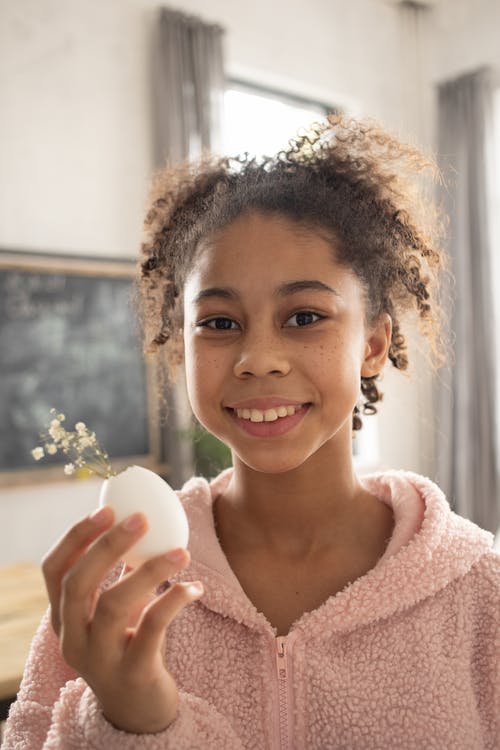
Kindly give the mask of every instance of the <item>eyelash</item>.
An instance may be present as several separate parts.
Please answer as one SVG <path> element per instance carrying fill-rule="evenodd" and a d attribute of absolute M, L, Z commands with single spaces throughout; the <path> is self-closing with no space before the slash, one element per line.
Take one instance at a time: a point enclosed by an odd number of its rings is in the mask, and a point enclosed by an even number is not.
<path fill-rule="evenodd" d="M 196 324 L 199 327 L 205 327 L 211 330 L 219 330 L 223 331 L 236 330 L 233 328 L 218 328 L 208 325 L 218 320 L 231 321 L 232 323 L 236 322 L 227 316 L 215 316 L 215 317 L 207 319 Z M 298 328 L 305 328 L 325 318 L 326 317 L 310 310 L 300 310 L 289 317 L 288 320 L 300 315 L 311 315 L 316 317 L 318 319 L 304 325 L 287 326 L 287 327 Z"/>

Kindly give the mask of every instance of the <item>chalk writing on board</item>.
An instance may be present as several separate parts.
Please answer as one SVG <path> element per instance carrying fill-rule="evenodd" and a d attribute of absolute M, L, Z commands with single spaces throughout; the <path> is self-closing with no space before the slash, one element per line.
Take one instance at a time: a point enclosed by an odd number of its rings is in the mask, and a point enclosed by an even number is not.
<path fill-rule="evenodd" d="M 51 275 L 34 277 L 27 277 L 26 273 L 13 273 L 6 278 L 5 291 L 5 316 L 7 320 L 24 319 L 33 318 L 48 313 L 65 316 L 77 316 L 82 314 L 85 296 L 81 293 L 67 299 L 61 298 L 66 285 L 66 279 L 62 276 Z"/>

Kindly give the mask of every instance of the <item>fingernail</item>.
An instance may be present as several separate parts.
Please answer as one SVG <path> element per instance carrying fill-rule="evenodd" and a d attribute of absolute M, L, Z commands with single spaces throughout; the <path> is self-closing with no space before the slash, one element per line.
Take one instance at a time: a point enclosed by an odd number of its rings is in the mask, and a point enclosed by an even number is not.
<path fill-rule="evenodd" d="M 203 585 L 200 581 L 196 581 L 196 582 L 191 583 L 186 587 L 189 594 L 194 595 L 192 596 L 197 596 L 204 593 L 204 589 Z"/>
<path fill-rule="evenodd" d="M 134 532 L 144 527 L 145 523 L 144 516 L 139 513 L 130 516 L 122 522 L 122 528 L 129 532 Z"/>
<path fill-rule="evenodd" d="M 166 556 L 169 561 L 174 562 L 180 562 L 185 557 L 185 553 L 184 549 L 180 548 L 168 552 Z"/>
<path fill-rule="evenodd" d="M 98 526 L 106 524 L 110 519 L 111 508 L 108 506 L 104 506 L 98 509 L 97 509 L 89 516 L 89 520 L 94 524 Z"/>

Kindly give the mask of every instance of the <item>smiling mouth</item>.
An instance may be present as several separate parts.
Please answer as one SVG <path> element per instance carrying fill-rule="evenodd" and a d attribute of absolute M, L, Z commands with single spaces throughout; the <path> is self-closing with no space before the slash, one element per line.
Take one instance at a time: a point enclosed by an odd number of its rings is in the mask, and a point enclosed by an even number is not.
<path fill-rule="evenodd" d="M 253 409 L 236 409 L 229 407 L 225 407 L 232 419 L 248 434 L 257 438 L 268 438 L 277 437 L 283 435 L 291 430 L 302 421 L 312 405 L 311 403 L 305 403 L 300 405 L 290 405 L 263 410 Z M 283 413 L 283 417 L 278 415 Z"/>
<path fill-rule="evenodd" d="M 292 416 L 309 404 L 302 404 L 300 405 L 281 405 L 269 409 L 263 410 L 253 408 L 249 409 L 243 408 L 234 409 L 228 407 L 228 410 L 236 414 L 237 417 L 254 423 L 267 422 L 272 422 Z"/>

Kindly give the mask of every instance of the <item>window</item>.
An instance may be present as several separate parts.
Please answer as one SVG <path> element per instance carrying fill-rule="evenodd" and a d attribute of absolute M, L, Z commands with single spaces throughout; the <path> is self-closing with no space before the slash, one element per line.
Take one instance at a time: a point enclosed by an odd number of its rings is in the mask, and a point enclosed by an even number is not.
<path fill-rule="evenodd" d="M 335 107 L 235 80 L 230 80 L 224 96 L 223 153 L 231 155 L 243 154 L 247 151 L 254 156 L 273 155 L 287 146 L 288 140 L 294 136 L 299 129 L 310 125 L 316 120 L 322 119 L 327 113 L 338 111 Z"/>

